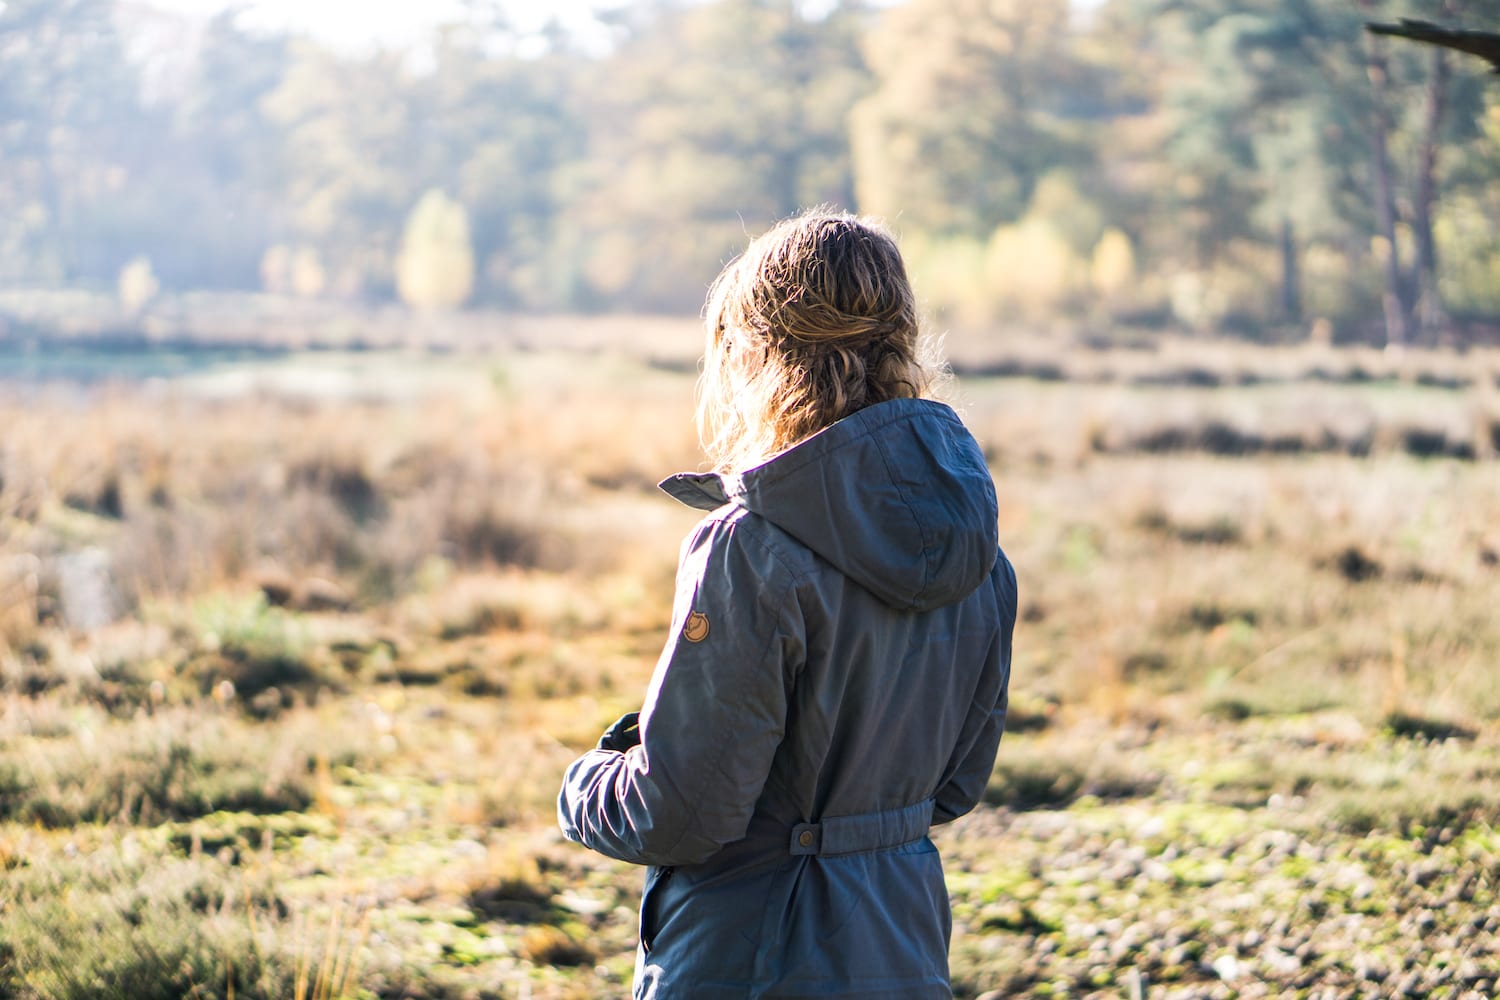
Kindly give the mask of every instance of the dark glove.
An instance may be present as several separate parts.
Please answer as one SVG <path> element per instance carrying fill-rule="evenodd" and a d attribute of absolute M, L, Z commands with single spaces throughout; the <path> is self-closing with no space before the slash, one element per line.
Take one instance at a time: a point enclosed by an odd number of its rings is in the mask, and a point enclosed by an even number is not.
<path fill-rule="evenodd" d="M 622 752 L 640 744 L 640 733 L 638 724 L 639 712 L 631 712 L 621 717 L 602 735 L 597 748 Z"/>

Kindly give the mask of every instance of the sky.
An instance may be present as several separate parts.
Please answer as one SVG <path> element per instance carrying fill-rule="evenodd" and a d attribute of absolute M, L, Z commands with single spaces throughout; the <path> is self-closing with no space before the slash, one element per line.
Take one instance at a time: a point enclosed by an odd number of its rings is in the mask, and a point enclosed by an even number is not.
<path fill-rule="evenodd" d="M 389 0 L 147 0 L 150 6 L 166 10 L 208 17 L 232 5 L 241 9 L 243 26 L 307 33 L 336 48 L 355 51 L 377 48 L 405 48 L 423 40 L 435 24 L 458 20 L 464 15 L 461 0 L 422 0 L 418 2 L 393 2 Z M 538 31 L 550 16 L 584 41 L 605 39 L 604 31 L 590 13 L 593 7 L 621 6 L 622 0 L 501 0 L 522 34 Z"/>
<path fill-rule="evenodd" d="M 421 47 L 434 26 L 464 18 L 464 0 L 142 0 L 147 6 L 206 18 L 231 6 L 242 10 L 240 25 L 280 32 L 305 33 L 338 50 L 355 54 L 383 48 L 408 50 Z M 629 7 L 633 0 L 492 0 L 505 10 L 523 40 L 530 37 L 540 49 L 542 27 L 553 18 L 586 50 L 605 51 L 610 45 L 610 32 L 593 17 L 593 10 Z M 802 0 L 808 11 L 831 7 L 834 0 Z M 1088 10 L 1098 6 L 1103 0 L 1073 0 L 1075 9 Z"/>

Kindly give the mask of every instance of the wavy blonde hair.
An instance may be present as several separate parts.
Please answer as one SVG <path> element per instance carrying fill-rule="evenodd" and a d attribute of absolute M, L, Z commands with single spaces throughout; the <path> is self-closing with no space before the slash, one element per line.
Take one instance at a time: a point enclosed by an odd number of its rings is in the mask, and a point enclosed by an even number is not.
<path fill-rule="evenodd" d="M 705 308 L 706 352 L 698 387 L 697 423 L 702 443 L 713 466 L 720 472 L 742 471 L 759 464 L 836 421 L 878 402 L 927 396 L 944 374 L 920 330 L 915 301 L 895 239 L 874 220 L 820 208 L 785 220 L 751 242 L 743 254 L 725 268 L 711 287 Z"/>

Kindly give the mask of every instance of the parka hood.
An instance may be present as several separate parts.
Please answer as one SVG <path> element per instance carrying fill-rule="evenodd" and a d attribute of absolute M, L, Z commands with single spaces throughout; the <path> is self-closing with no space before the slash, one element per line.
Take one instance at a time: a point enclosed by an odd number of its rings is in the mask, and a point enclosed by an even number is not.
<path fill-rule="evenodd" d="M 666 479 L 660 488 L 678 500 L 697 509 L 712 510 L 729 503 L 744 507 L 781 528 L 887 604 L 901 610 L 926 611 L 962 600 L 988 577 L 998 555 L 997 501 L 994 485 L 978 445 L 951 408 L 935 401 L 902 399 L 874 405 L 833 424 L 740 476 L 690 472 Z"/>

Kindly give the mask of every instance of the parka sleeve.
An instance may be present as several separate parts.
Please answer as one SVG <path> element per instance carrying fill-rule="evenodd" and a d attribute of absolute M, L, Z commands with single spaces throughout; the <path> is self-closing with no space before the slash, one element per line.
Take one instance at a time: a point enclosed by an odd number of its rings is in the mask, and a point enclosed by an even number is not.
<path fill-rule="evenodd" d="M 685 543 L 679 567 L 671 634 L 655 668 L 640 719 L 641 744 L 623 752 L 595 748 L 568 767 L 558 802 L 559 823 L 566 838 L 619 860 L 640 864 L 679 865 L 704 861 L 721 847 L 743 837 L 785 730 L 788 672 L 801 657 L 802 642 L 789 573 L 740 518 L 707 519 Z"/>
<path fill-rule="evenodd" d="M 950 822 L 972 810 L 981 798 L 991 776 L 1006 722 L 1013 636 L 1018 607 L 1018 592 L 1014 570 L 1002 553 L 991 575 L 996 596 L 997 629 L 987 656 L 989 661 L 963 727 L 960 741 L 936 795 L 932 821 L 934 825 Z"/>

